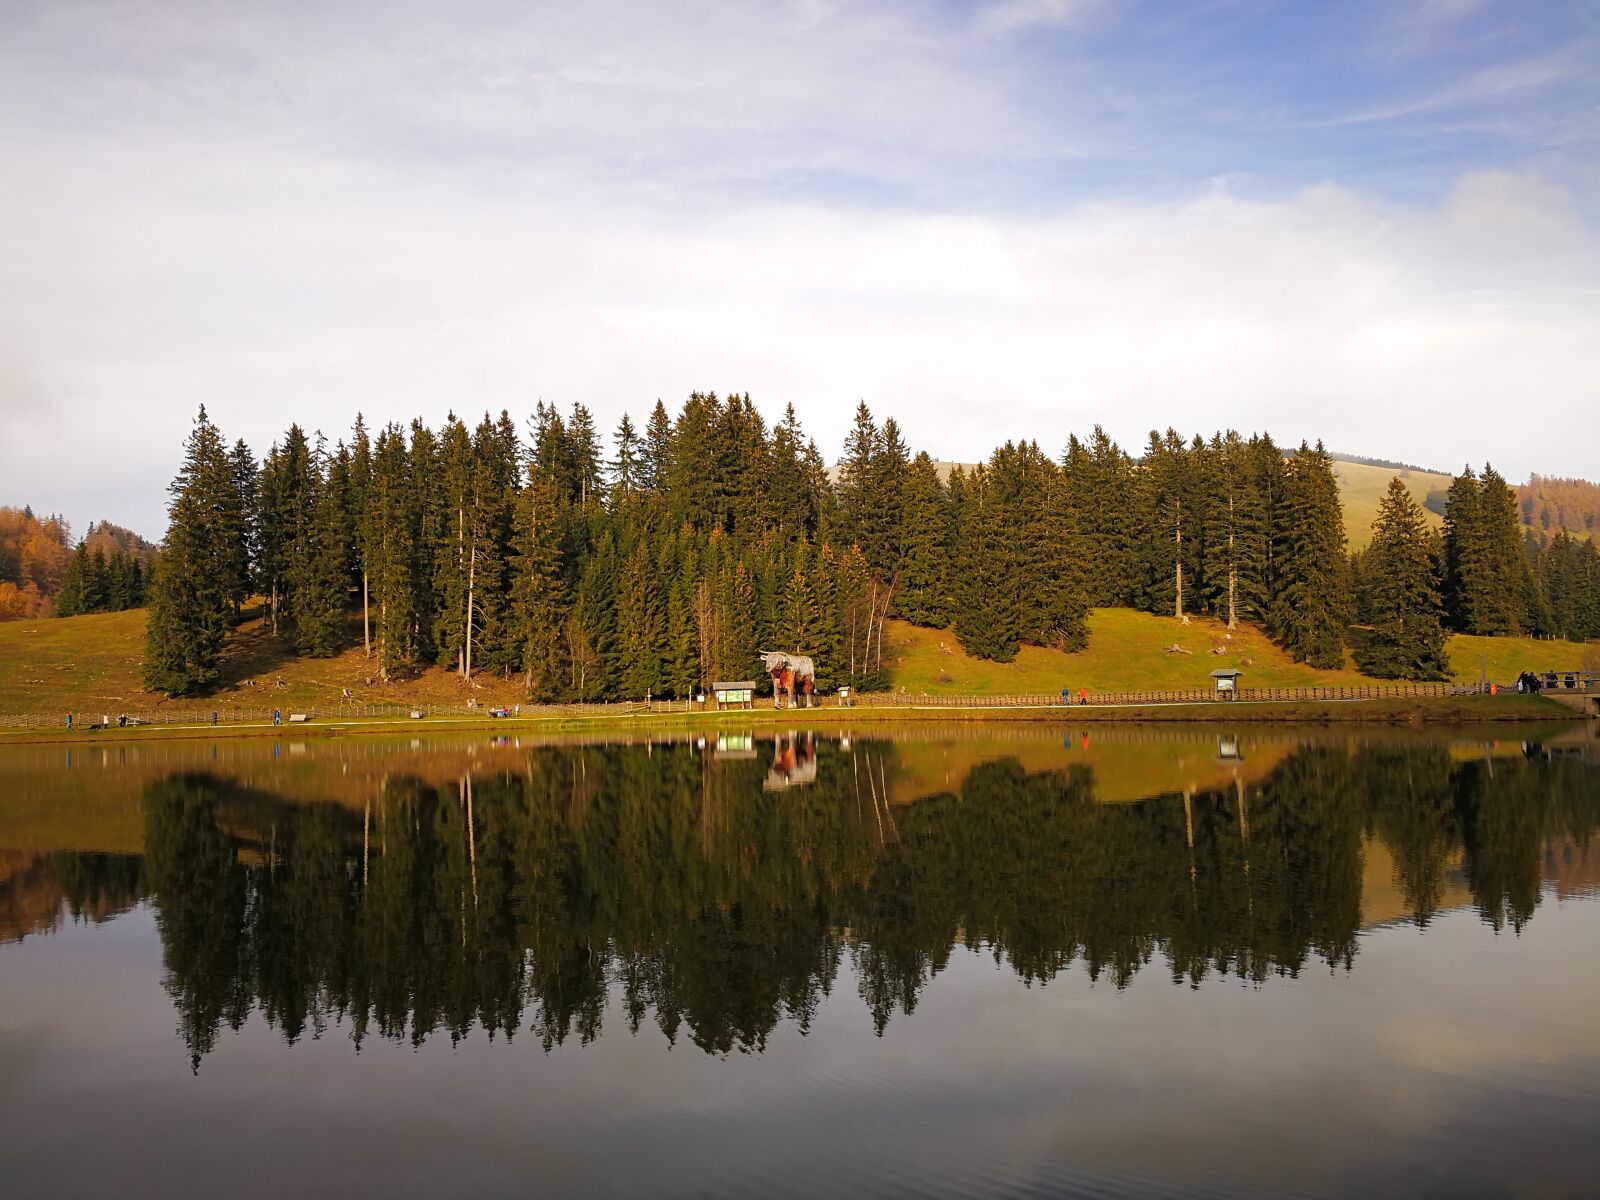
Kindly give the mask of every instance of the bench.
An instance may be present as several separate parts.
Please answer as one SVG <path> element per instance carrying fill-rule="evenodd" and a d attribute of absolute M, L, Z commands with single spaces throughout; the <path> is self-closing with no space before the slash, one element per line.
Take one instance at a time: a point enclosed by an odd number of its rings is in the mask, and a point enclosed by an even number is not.
<path fill-rule="evenodd" d="M 290 723 L 306 723 L 309 719 L 307 714 L 301 713 L 289 715 L 288 719 Z"/>

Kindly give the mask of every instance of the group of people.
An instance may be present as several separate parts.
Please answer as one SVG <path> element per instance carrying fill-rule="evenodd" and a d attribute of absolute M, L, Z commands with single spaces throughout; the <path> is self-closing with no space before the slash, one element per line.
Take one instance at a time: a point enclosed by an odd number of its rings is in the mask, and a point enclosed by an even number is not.
<path fill-rule="evenodd" d="M 1537 675 L 1525 671 L 1517 677 L 1517 692 L 1522 693 L 1536 694 L 1543 688 L 1544 683 Z"/>
<path fill-rule="evenodd" d="M 92 723 L 89 728 L 93 729 L 112 728 L 114 719 L 108 714 L 103 714 L 101 723 Z M 127 727 L 132 719 L 126 714 L 119 714 L 115 719 L 115 726 L 121 728 Z M 70 731 L 75 728 L 75 715 L 71 712 L 67 712 L 65 718 L 66 729 Z"/>

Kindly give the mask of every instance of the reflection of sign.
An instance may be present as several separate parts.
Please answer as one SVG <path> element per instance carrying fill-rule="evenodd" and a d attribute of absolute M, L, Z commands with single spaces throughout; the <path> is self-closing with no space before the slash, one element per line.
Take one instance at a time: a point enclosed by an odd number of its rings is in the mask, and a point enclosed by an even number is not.
<path fill-rule="evenodd" d="M 764 790 L 771 791 L 783 790 L 816 782 L 817 764 L 814 736 L 808 733 L 803 735 L 790 734 L 775 740 L 773 761 L 764 784 Z"/>
<path fill-rule="evenodd" d="M 753 735 L 749 734 L 718 735 L 713 756 L 720 759 L 747 759 L 756 757 Z"/>
<path fill-rule="evenodd" d="M 1219 737 L 1217 757 L 1219 761 L 1227 762 L 1242 761 L 1242 756 L 1237 739 L 1233 737 Z"/>

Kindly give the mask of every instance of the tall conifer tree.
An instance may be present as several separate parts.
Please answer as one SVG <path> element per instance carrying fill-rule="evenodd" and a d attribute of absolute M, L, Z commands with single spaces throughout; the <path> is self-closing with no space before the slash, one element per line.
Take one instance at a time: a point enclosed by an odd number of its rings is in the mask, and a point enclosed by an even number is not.
<path fill-rule="evenodd" d="M 1363 606 L 1372 624 L 1371 635 L 1355 656 L 1362 672 L 1376 677 L 1433 680 L 1449 677 L 1440 601 L 1435 578 L 1432 541 L 1421 509 L 1402 480 L 1395 477 L 1381 503 L 1364 563 L 1366 590 Z"/>

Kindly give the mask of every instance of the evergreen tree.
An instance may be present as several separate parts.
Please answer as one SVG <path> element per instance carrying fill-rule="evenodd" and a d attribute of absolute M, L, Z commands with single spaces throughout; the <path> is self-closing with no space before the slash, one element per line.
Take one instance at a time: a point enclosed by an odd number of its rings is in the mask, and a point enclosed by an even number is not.
<path fill-rule="evenodd" d="M 847 437 L 836 490 L 838 509 L 838 530 L 841 541 L 860 546 L 869 563 L 876 571 L 892 566 L 892 549 L 884 538 L 885 526 L 880 515 L 881 499 L 875 490 L 880 480 L 879 464 L 884 452 L 883 438 L 865 402 L 859 402 L 853 425 Z"/>
<path fill-rule="evenodd" d="M 109 565 L 103 550 L 98 546 L 90 556 L 88 567 L 85 577 L 84 598 L 85 612 L 105 612 L 109 606 L 110 583 Z"/>
<path fill-rule="evenodd" d="M 1465 631 L 1474 626 L 1471 594 L 1478 590 L 1477 578 L 1484 555 L 1477 477 L 1469 465 L 1454 478 L 1448 491 L 1444 517 L 1441 591 L 1448 624 L 1455 629 Z M 1469 577 L 1474 579 L 1469 588 Z"/>
<path fill-rule="evenodd" d="M 954 631 L 964 650 L 975 656 L 1008 663 L 1016 657 L 1022 638 L 1020 590 L 1013 575 L 1016 565 L 1008 544 L 1002 508 L 986 469 L 980 466 L 969 476 L 958 470 L 951 478 L 957 530 L 953 557 L 957 582 L 954 599 Z"/>
<path fill-rule="evenodd" d="M 1262 594 L 1265 563 L 1264 531 L 1265 521 L 1264 505 L 1251 470 L 1246 444 L 1233 430 L 1214 438 L 1209 450 L 1211 468 L 1208 475 L 1210 498 L 1203 530 L 1204 593 L 1208 608 L 1234 629 L 1251 609 L 1251 600 Z"/>
<path fill-rule="evenodd" d="M 625 697 L 642 699 L 649 693 L 661 694 L 664 673 L 663 662 L 666 650 L 666 625 L 656 581 L 656 561 L 647 544 L 641 541 L 628 555 L 620 574 L 617 601 L 617 640 L 620 662 L 619 680 L 622 693 Z"/>
<path fill-rule="evenodd" d="M 658 398 L 652 410 L 645 429 L 641 467 L 643 488 L 653 492 L 663 492 L 667 489 L 672 472 L 671 453 L 673 434 L 671 418 L 664 404 Z"/>
<path fill-rule="evenodd" d="M 353 539 L 348 510 L 348 459 L 343 450 L 330 457 L 319 433 L 313 456 L 309 483 L 310 523 L 303 540 L 296 543 L 297 567 L 293 597 L 296 644 L 302 653 L 328 658 L 342 650 L 346 635 L 349 546 Z"/>
<path fill-rule="evenodd" d="M 513 605 L 521 640 L 524 683 L 528 698 L 535 700 L 555 700 L 567 687 L 565 648 L 567 599 L 560 559 L 560 531 L 554 482 L 536 471 L 519 500 L 516 517 Z"/>
<path fill-rule="evenodd" d="M 80 540 L 68 562 L 55 602 L 54 612 L 57 617 L 70 617 L 84 614 L 92 610 L 88 607 L 90 562 L 85 542 Z"/>
<path fill-rule="evenodd" d="M 774 528 L 788 532 L 812 533 L 815 528 L 815 502 L 810 494 L 805 460 L 805 440 L 794 408 L 792 404 L 786 407 L 784 419 L 774 428 L 764 470 L 763 511 L 760 525 L 761 529 Z"/>
<path fill-rule="evenodd" d="M 221 565 L 238 552 L 229 535 L 228 510 L 235 485 L 221 438 L 202 406 L 186 446 L 183 465 L 170 487 L 169 528 L 152 591 L 150 616 L 147 625 L 144 677 L 147 688 L 173 696 L 194 694 L 216 680 L 231 599 L 226 593 L 227 574 Z"/>
<path fill-rule="evenodd" d="M 900 616 L 914 624 L 942 628 L 950 624 L 952 587 L 950 549 L 950 518 L 946 494 L 932 459 L 923 451 L 909 465 L 901 500 L 901 554 L 899 566 L 900 588 L 896 602 Z"/>
<path fill-rule="evenodd" d="M 1091 606 L 1133 606 L 1143 591 L 1143 575 L 1136 563 L 1135 544 L 1144 527 L 1134 501 L 1141 496 L 1132 462 L 1098 424 L 1087 445 L 1072 436 L 1062 457 L 1071 532 L 1080 552 L 1075 556 L 1080 574 L 1079 584 Z"/>
<path fill-rule="evenodd" d="M 1396 476 L 1381 503 L 1363 570 L 1366 588 L 1363 604 L 1372 624 L 1371 635 L 1355 656 L 1362 672 L 1378 677 L 1431 680 L 1448 678 L 1441 604 L 1434 575 L 1433 547 L 1422 510 L 1403 481 Z"/>
<path fill-rule="evenodd" d="M 616 447 L 616 457 L 607 464 L 613 491 L 625 495 L 641 489 L 644 471 L 644 461 L 639 438 L 629 415 L 624 412 L 614 436 Z"/>
<path fill-rule="evenodd" d="M 260 470 L 250 447 L 241 439 L 236 441 L 229 455 L 232 485 L 226 512 L 226 526 L 232 547 L 224 589 L 236 614 L 255 590 L 259 550 Z"/>
<path fill-rule="evenodd" d="M 1273 603 L 1271 631 L 1295 659 L 1319 668 L 1335 669 L 1343 665 L 1343 632 L 1349 616 L 1348 577 L 1342 514 L 1331 459 L 1319 442 L 1314 450 L 1303 444 L 1290 461 L 1285 480 L 1281 587 Z"/>
<path fill-rule="evenodd" d="M 403 428 L 392 423 L 379 433 L 375 447 L 367 510 L 368 569 L 372 604 L 375 609 L 373 625 L 380 674 L 387 680 L 414 667 L 421 654 L 416 633 L 422 619 L 415 606 L 419 593 L 414 574 L 417 562 L 415 547 L 420 534 L 416 521 L 412 465 Z"/>
<path fill-rule="evenodd" d="M 372 654 L 371 605 L 371 571 L 376 556 L 372 515 L 373 462 L 371 441 L 362 414 L 358 413 L 352 433 L 350 460 L 350 505 L 354 540 L 351 585 L 360 593 L 362 608 L 363 652 L 368 658 Z"/>

